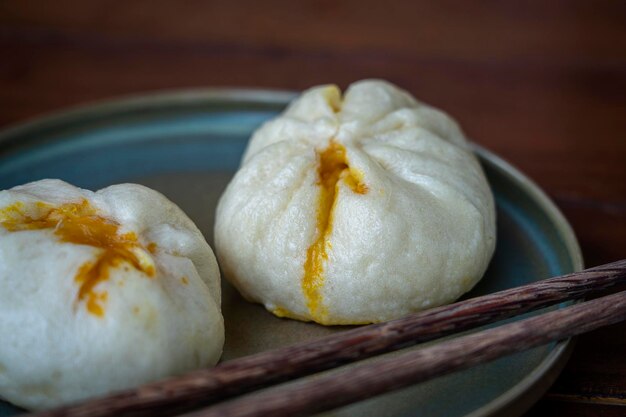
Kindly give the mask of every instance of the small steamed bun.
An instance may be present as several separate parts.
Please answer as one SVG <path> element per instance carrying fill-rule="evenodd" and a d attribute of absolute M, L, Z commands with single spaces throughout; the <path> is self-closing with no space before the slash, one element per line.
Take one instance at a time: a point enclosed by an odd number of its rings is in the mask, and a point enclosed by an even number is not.
<path fill-rule="evenodd" d="M 220 308 L 219 270 L 213 253 L 196 226 L 177 206 L 155 191 L 136 184 L 114 185 L 94 193 L 57 180 L 43 180 L 0 192 L 0 381 L 0 396 L 20 406 L 32 409 L 43 409 L 134 386 L 216 363 L 221 355 L 224 338 L 223 320 Z"/>
<path fill-rule="evenodd" d="M 216 252 L 224 273 L 247 299 L 260 303 L 276 315 L 327 324 L 358 324 L 383 321 L 452 301 L 472 288 L 484 273 L 495 248 L 495 211 L 493 198 L 481 167 L 456 123 L 444 113 L 417 101 L 404 91 L 386 82 L 370 80 L 352 84 L 343 97 L 336 86 L 319 86 L 306 91 L 290 105 L 283 114 L 259 128 L 250 140 L 240 168 L 222 196 L 218 206 L 215 228 Z"/>

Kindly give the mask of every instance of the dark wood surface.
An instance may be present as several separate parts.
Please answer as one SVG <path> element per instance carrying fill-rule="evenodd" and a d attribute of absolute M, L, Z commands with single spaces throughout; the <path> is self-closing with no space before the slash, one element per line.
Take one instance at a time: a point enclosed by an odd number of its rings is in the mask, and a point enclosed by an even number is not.
<path fill-rule="evenodd" d="M 319 376 L 257 392 L 196 412 L 185 414 L 180 417 L 264 417 L 307 416 L 397 389 L 479 364 L 552 341 L 571 337 L 600 327 L 607 324 L 616 323 L 626 319 L 626 290 L 508 324 L 458 337 L 372 363 L 359 364 L 353 368 L 342 369 L 334 373 Z"/>
<path fill-rule="evenodd" d="M 78 404 L 32 414 L 31 417 L 46 417 L 171 416 L 173 412 L 207 405 L 296 378 L 465 331 L 567 300 L 582 298 L 614 287 L 626 280 L 626 259 L 605 265 L 442 306 L 387 322 L 357 327 L 325 337 L 220 363 L 216 366 Z M 276 413 L 283 415 L 310 414 L 334 408 L 461 369 L 534 346 L 584 332 L 589 329 L 598 327 L 596 322 L 604 314 L 603 326 L 626 318 L 626 291 L 615 294 L 521 321 L 460 337 L 369 364 L 357 364 L 355 368 L 343 369 L 329 375 L 307 379 L 291 388 L 279 387 L 271 390 L 271 401 L 261 393 L 242 400 L 243 405 L 234 406 L 236 410 L 251 412 L 257 417 Z M 218 415 L 231 415 L 218 405 L 211 413 Z M 612 314 L 608 314 L 613 306 L 619 308 Z M 290 403 L 294 396 L 300 399 Z"/>
<path fill-rule="evenodd" d="M 0 2 L 0 128 L 69 106 L 129 94 L 166 89 L 215 86 L 233 86 L 299 89 L 329 81 L 343 86 L 365 77 L 383 77 L 404 87 L 423 100 L 441 107 L 457 118 L 472 140 L 498 153 L 536 181 L 558 205 L 577 232 L 587 267 L 624 258 L 626 249 L 626 1 L 427 2 L 405 1 L 227 1 L 115 1 L 111 0 L 55 1 L 4 0 Z M 560 378 L 544 397 L 527 413 L 528 417 L 544 415 L 620 415 L 626 411 L 626 324 L 618 324 L 580 337 L 572 357 Z"/>

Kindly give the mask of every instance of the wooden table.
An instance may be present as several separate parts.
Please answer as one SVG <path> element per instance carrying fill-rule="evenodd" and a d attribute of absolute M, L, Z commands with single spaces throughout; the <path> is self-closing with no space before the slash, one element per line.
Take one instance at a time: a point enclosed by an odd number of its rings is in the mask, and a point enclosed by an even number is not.
<path fill-rule="evenodd" d="M 397 83 L 425 101 L 445 109 L 459 120 L 470 137 L 514 164 L 546 190 L 571 223 L 580 240 L 587 267 L 623 258 L 626 252 L 626 1 L 498 2 L 467 2 L 315 1 L 215 2 L 193 1 L 39 1 L 7 0 L 0 2 L 0 126 L 5 126 L 69 106 L 116 96 L 163 89 L 215 86 L 234 86 L 302 89 L 315 84 L 334 82 L 343 87 L 355 80 L 376 76 Z M 580 337 L 571 360 L 553 387 L 526 415 L 613 416 L 626 415 L 626 322 Z"/>

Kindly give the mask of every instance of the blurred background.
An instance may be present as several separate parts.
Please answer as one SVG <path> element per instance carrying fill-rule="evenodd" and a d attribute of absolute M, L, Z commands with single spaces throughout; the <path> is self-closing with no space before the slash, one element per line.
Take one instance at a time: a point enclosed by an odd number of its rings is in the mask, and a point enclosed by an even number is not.
<path fill-rule="evenodd" d="M 342 87 L 365 77 L 385 78 L 405 88 L 422 100 L 442 108 L 457 118 L 470 137 L 518 166 L 550 193 L 572 222 L 595 222 L 581 237 L 588 265 L 610 261 L 624 254 L 624 246 L 608 247 L 602 244 L 607 235 L 625 235 L 626 176 L 626 1 L 446 1 L 428 2 L 406 1 L 172 1 L 60 0 L 56 1 L 6 0 L 0 1 L 0 127 L 66 107 L 117 96 L 166 89 L 224 86 L 299 89 L 322 83 L 337 83 Z M 604 216 L 588 218 L 597 208 Z"/>
<path fill-rule="evenodd" d="M 70 106 L 149 91 L 204 87 L 252 87 L 299 90 L 321 83 L 335 83 L 343 88 L 355 80 L 374 77 L 387 79 L 454 116 L 474 141 L 504 157 L 537 182 L 560 207 L 577 232 L 588 267 L 618 259 L 626 255 L 626 1 L 368 1 L 123 1 L 115 0 L 53 1 L 1 0 L 0 5 L 0 128 Z M 582 337 L 571 364 L 549 394 L 528 414 L 623 415 L 626 404 L 626 339 L 623 325 Z"/>

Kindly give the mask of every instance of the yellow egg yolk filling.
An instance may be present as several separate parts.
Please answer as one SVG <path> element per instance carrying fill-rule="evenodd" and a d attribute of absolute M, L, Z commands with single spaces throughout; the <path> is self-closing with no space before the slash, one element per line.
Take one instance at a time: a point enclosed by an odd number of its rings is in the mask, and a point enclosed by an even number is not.
<path fill-rule="evenodd" d="M 316 322 L 323 324 L 327 323 L 327 310 L 323 303 L 322 290 L 325 282 L 324 265 L 328 258 L 328 252 L 331 247 L 330 238 L 333 227 L 333 213 L 339 191 L 340 180 L 344 181 L 352 191 L 358 194 L 365 194 L 368 190 L 367 186 L 362 182 L 363 177 L 362 173 L 349 167 L 345 146 L 331 140 L 330 146 L 318 153 L 318 178 L 319 194 L 317 212 L 317 237 L 308 249 L 306 260 L 304 264 L 304 274 L 301 285 L 308 309 L 311 316 Z"/>
<path fill-rule="evenodd" d="M 138 240 L 134 232 L 119 234 L 119 224 L 99 215 L 86 199 L 78 203 L 69 203 L 54 207 L 42 202 L 35 203 L 40 214 L 34 218 L 24 214 L 24 204 L 19 202 L 0 210 L 0 224 L 9 232 L 52 229 L 60 241 L 90 246 L 101 250 L 95 262 L 86 262 L 77 271 L 75 281 L 79 286 L 77 297 L 78 301 L 84 301 L 88 312 L 99 317 L 104 317 L 104 308 L 108 295 L 106 291 L 98 292 L 94 289 L 99 283 L 108 279 L 110 270 L 125 262 L 132 267 L 150 277 L 155 275 L 155 266 L 151 257 Z M 157 244 L 149 243 L 148 251 L 154 253 Z"/>

